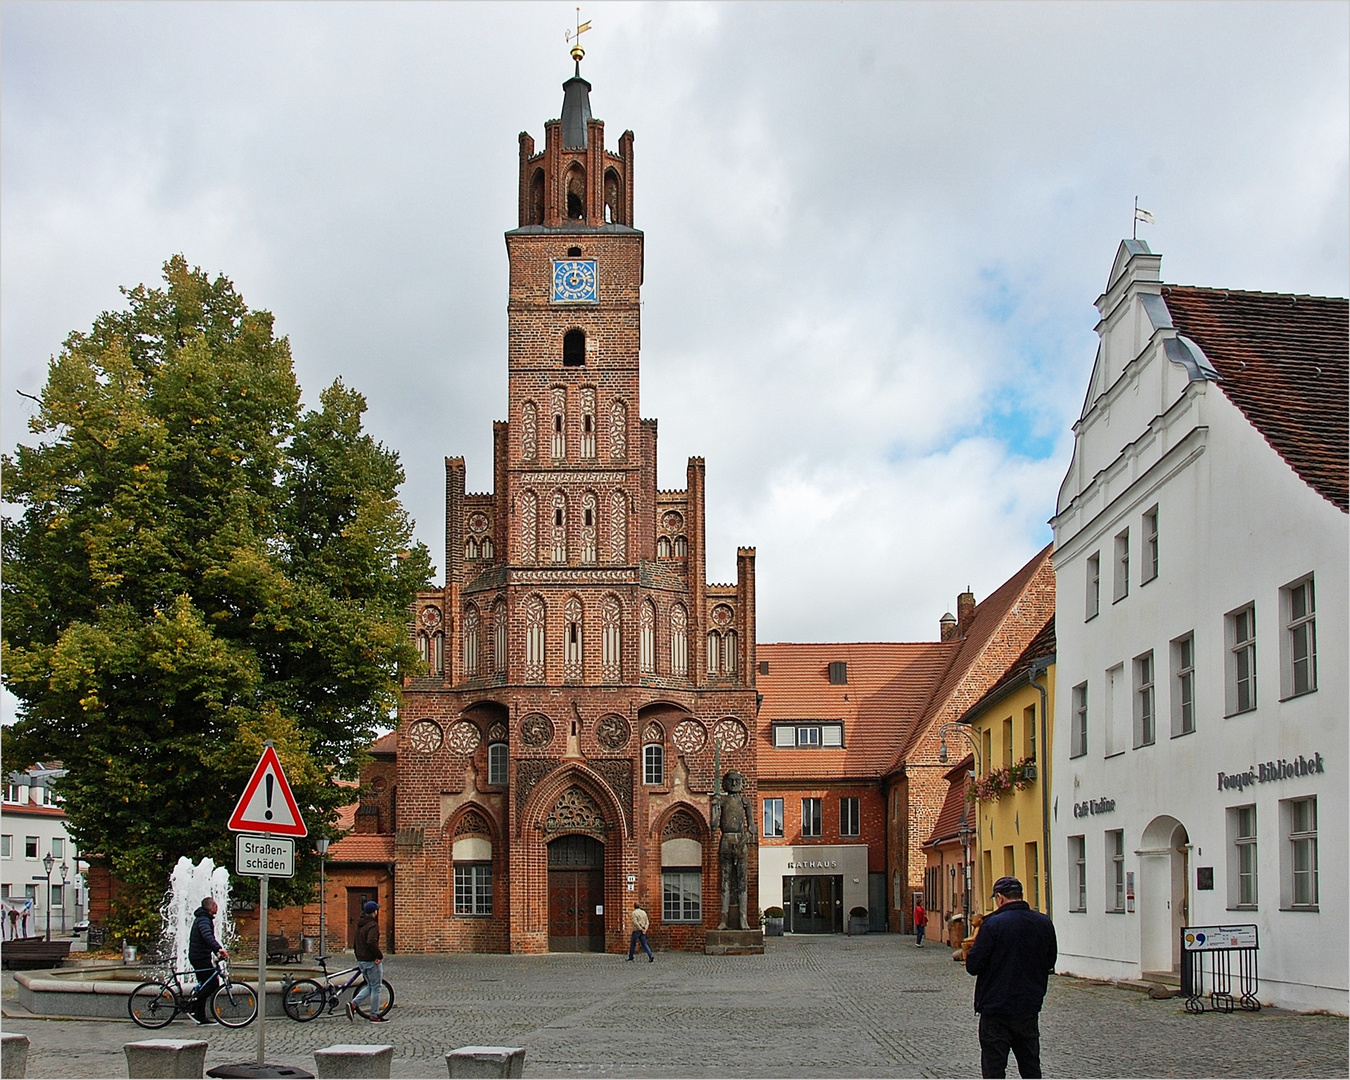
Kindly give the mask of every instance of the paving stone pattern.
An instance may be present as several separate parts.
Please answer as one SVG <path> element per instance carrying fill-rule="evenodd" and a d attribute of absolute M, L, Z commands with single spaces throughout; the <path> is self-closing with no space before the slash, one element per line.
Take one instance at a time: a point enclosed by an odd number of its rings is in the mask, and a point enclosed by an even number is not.
<path fill-rule="evenodd" d="M 325 1017 L 303 1025 L 280 1019 L 268 1021 L 268 1061 L 314 1070 L 313 1050 L 339 1042 L 393 1043 L 395 1077 L 445 1077 L 444 1053 L 469 1043 L 525 1046 L 527 1077 L 901 1077 L 978 1075 L 978 1046 L 971 997 L 974 982 L 941 946 L 914 949 L 911 938 L 895 935 L 769 938 L 764 956 L 716 957 L 683 953 L 658 954 L 656 963 L 592 954 L 390 956 L 384 970 L 397 992 L 390 1024 L 376 1025 Z M 1346 1076 L 1350 1026 L 1345 1018 L 1284 1013 L 1188 1015 L 1179 999 L 1155 1001 L 1136 991 L 1055 977 L 1041 1018 L 1047 1076 L 1264 1077 Z M 125 1077 L 122 1043 L 146 1035 L 127 1021 L 41 1021 L 15 1015 L 11 980 L 6 979 L 4 1030 L 23 1032 L 32 1040 L 29 1077 Z M 209 1038 L 208 1066 L 255 1061 L 256 1031 L 197 1027 L 179 1020 L 163 1036 Z"/>

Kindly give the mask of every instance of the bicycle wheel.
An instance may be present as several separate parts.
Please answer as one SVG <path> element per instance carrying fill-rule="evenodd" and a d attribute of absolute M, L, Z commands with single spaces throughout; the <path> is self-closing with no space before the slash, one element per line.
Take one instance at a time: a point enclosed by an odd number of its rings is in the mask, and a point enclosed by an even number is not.
<path fill-rule="evenodd" d="M 217 989 L 211 1000 L 212 1013 L 221 1025 L 233 1028 L 243 1027 L 251 1022 L 256 1017 L 258 1009 L 258 998 L 252 987 L 245 983 L 232 981 Z"/>
<path fill-rule="evenodd" d="M 324 988 L 314 979 L 302 979 L 290 985 L 284 993 L 282 1001 L 284 1012 L 292 1019 L 299 1022 L 311 1021 L 322 1013 L 326 999 Z"/>
<path fill-rule="evenodd" d="M 377 1015 L 384 1017 L 392 1007 L 394 999 L 394 991 L 388 980 L 382 980 L 382 989 L 381 1004 Z M 371 1010 L 367 1007 L 369 999 L 364 1002 L 355 1004 L 355 1011 L 364 1018 L 371 1019 Z"/>
<path fill-rule="evenodd" d="M 174 1018 L 178 1011 L 177 1000 L 173 992 L 166 984 L 157 982 L 147 982 L 137 986 L 127 1000 L 128 1015 L 139 1026 L 150 1029 L 157 1029 L 167 1026 Z"/>

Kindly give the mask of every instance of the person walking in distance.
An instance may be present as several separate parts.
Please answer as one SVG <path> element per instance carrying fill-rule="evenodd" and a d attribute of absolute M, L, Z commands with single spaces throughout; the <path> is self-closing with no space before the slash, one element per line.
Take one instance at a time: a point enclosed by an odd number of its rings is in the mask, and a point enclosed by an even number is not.
<path fill-rule="evenodd" d="M 382 1002 L 382 964 L 383 954 L 379 943 L 378 902 L 371 900 L 364 904 L 356 926 L 354 948 L 357 965 L 365 979 L 365 985 L 347 1005 L 348 1018 L 354 1022 L 357 1004 L 366 1001 L 371 1002 L 367 1011 L 372 1022 L 386 1022 L 387 1018 L 379 1013 Z"/>
<path fill-rule="evenodd" d="M 1005 1077 L 1010 1048 L 1022 1077 L 1042 1077 L 1038 1017 L 1057 956 L 1057 937 L 1050 918 L 1031 909 L 1023 899 L 1023 885 L 1016 877 L 1000 877 L 992 887 L 996 910 L 985 917 L 966 958 L 966 971 L 977 978 L 973 1006 L 979 1017 L 982 1077 Z"/>
<path fill-rule="evenodd" d="M 218 910 L 218 904 L 212 897 L 205 897 L 194 914 L 194 920 L 190 929 L 188 945 L 188 958 L 196 976 L 198 987 L 191 1011 L 192 1018 L 198 1024 L 215 1023 L 207 1015 L 206 1011 L 211 995 L 218 986 L 218 976 L 213 963 L 213 954 L 227 959 L 229 953 L 217 940 L 214 929 L 214 917 Z"/>
<path fill-rule="evenodd" d="M 928 917 L 921 901 L 916 901 L 914 916 L 915 942 L 916 946 L 921 948 L 923 945 Z"/>
<path fill-rule="evenodd" d="M 646 936 L 650 923 L 649 917 L 640 903 L 634 903 L 631 919 L 632 930 L 630 936 L 630 946 L 627 961 L 633 961 L 636 947 L 640 944 L 647 955 L 649 962 L 654 962 L 654 955 Z"/>

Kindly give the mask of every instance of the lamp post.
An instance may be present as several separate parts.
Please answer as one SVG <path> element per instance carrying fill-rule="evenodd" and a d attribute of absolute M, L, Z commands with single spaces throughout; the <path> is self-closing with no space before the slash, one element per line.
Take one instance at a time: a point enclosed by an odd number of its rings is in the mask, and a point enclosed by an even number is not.
<path fill-rule="evenodd" d="M 329 838 L 320 836 L 316 841 L 316 850 L 320 857 L 321 869 L 319 955 L 326 955 L 325 948 L 325 914 L 326 886 L 325 863 L 326 856 L 329 846 Z"/>
<path fill-rule="evenodd" d="M 70 867 L 64 860 L 60 867 L 62 886 L 62 937 L 67 933 L 66 924 L 67 920 L 66 915 L 67 910 L 64 892 L 69 876 Z"/>
<path fill-rule="evenodd" d="M 45 900 L 46 910 L 46 933 L 45 937 L 46 941 L 50 942 L 51 919 L 50 916 L 50 879 L 54 861 L 53 857 L 49 851 L 44 857 L 42 861 L 45 870 L 47 887 Z"/>
<path fill-rule="evenodd" d="M 982 770 L 980 747 L 968 724 L 957 721 L 949 721 L 940 728 L 939 763 L 947 764 L 949 757 L 946 739 L 949 728 L 959 731 L 970 745 L 976 766 L 975 773 L 971 776 L 977 776 Z M 963 821 L 960 831 L 965 855 L 965 887 L 964 908 L 966 932 L 970 933 L 970 899 L 972 880 L 969 844 L 971 833 L 975 834 L 977 852 L 980 846 L 978 806 L 976 804 L 976 824 L 973 830 Z"/>

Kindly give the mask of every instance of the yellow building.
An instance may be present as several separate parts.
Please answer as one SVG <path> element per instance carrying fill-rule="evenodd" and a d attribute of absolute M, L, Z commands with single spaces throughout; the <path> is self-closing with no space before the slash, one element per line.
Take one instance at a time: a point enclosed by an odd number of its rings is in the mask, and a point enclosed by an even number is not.
<path fill-rule="evenodd" d="M 986 694 L 962 716 L 959 722 L 967 727 L 975 753 L 976 830 L 972 890 L 972 906 L 983 913 L 993 909 L 992 885 L 1001 876 L 1015 876 L 1023 882 L 1025 900 L 1035 909 L 1051 914 L 1047 859 L 1049 773 L 1054 694 L 1055 629 L 1053 616 L 1018 658 Z"/>

